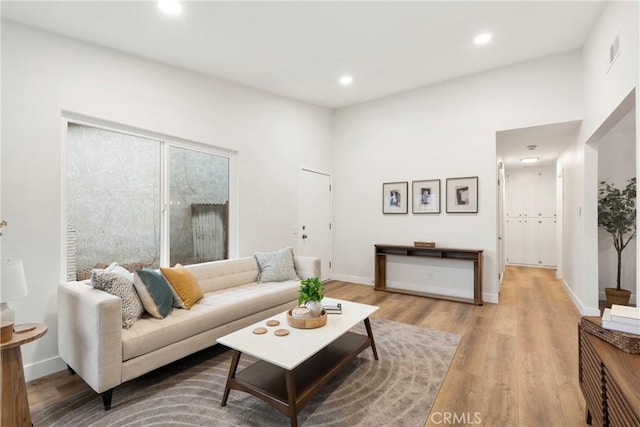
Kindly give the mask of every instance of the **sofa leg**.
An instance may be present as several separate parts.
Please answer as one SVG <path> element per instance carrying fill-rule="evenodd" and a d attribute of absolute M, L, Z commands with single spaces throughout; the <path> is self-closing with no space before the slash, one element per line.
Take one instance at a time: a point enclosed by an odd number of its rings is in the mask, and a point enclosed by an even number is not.
<path fill-rule="evenodd" d="M 105 411 L 110 410 L 111 406 L 112 396 L 113 392 L 113 388 L 102 393 L 101 394 Z"/>
<path fill-rule="evenodd" d="M 67 368 L 69 375 L 75 375 L 75 371 L 68 365 L 67 364 Z"/>

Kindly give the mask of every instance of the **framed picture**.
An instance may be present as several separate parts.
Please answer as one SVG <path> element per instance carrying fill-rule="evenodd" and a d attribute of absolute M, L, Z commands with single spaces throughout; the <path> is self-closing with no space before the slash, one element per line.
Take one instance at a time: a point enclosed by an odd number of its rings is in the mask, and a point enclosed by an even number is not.
<path fill-rule="evenodd" d="M 383 214 L 408 214 L 408 182 L 404 182 L 399 182 L 383 183 Z"/>
<path fill-rule="evenodd" d="M 412 182 L 412 212 L 415 214 L 429 214 L 440 213 L 440 179 L 435 179 L 431 180 L 421 180 Z"/>
<path fill-rule="evenodd" d="M 474 177 L 447 178 L 446 183 L 446 213 L 478 213 L 478 176 Z"/>

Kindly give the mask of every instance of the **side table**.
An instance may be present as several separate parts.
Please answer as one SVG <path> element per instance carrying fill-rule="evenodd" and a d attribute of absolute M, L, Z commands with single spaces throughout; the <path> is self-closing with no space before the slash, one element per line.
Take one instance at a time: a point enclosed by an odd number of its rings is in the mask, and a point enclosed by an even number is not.
<path fill-rule="evenodd" d="M 14 333 L 12 339 L 4 343 L 0 344 L 2 363 L 2 416 L 0 425 L 5 426 L 32 426 L 27 395 L 20 347 L 45 335 L 47 331 L 47 326 L 41 322 L 36 324 L 23 324 L 18 326 L 25 327 L 35 326 L 34 329 L 21 333 Z"/>

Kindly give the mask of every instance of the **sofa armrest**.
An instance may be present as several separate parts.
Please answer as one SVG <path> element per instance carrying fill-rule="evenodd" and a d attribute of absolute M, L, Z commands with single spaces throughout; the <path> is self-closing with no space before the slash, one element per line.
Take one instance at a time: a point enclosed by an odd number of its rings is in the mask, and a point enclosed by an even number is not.
<path fill-rule="evenodd" d="M 122 375 L 122 330 L 121 299 L 117 297 L 91 287 L 85 282 L 70 282 L 60 284 L 58 288 L 58 349 L 60 357 L 90 386 L 99 393 L 109 390 L 121 383 Z"/>
<path fill-rule="evenodd" d="M 321 259 L 317 257 L 301 256 L 294 256 L 294 265 L 296 272 L 301 279 L 304 279 L 312 277 L 316 277 L 320 278 L 321 274 Z"/>

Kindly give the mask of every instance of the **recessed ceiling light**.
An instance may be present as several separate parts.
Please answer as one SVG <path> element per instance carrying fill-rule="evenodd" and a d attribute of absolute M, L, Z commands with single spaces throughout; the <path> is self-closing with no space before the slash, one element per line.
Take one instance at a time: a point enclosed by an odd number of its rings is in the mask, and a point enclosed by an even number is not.
<path fill-rule="evenodd" d="M 526 157 L 520 159 L 521 163 L 535 163 L 539 161 L 539 157 Z"/>
<path fill-rule="evenodd" d="M 474 39 L 474 43 L 478 45 L 482 45 L 488 43 L 492 38 L 492 34 L 490 33 L 482 33 L 477 35 Z"/>
<path fill-rule="evenodd" d="M 340 77 L 339 82 L 340 84 L 344 86 L 348 86 L 352 84 L 354 79 L 353 78 L 351 75 L 344 75 Z"/>
<path fill-rule="evenodd" d="M 159 8 L 163 13 L 171 15 L 176 15 L 182 12 L 182 6 L 178 0 L 159 0 L 158 5 Z"/>

